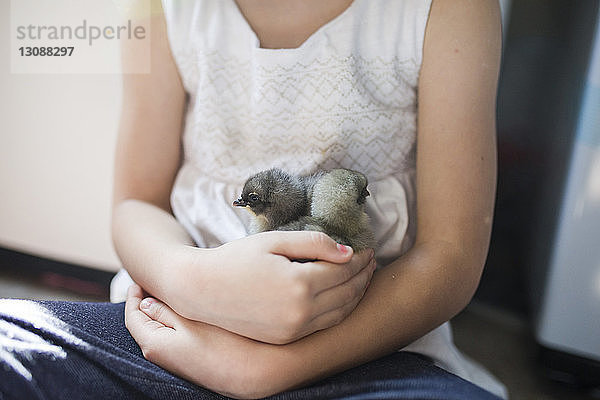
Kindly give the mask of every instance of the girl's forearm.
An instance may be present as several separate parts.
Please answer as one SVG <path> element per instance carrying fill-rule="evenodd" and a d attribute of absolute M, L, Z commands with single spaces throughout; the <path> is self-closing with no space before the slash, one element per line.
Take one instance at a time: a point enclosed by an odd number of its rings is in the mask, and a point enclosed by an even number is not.
<path fill-rule="evenodd" d="M 340 324 L 329 329 L 319 332 L 287 346 L 285 367 L 271 372 L 278 375 L 278 381 L 284 385 L 281 389 L 301 385 L 375 359 L 400 349 L 451 318 L 467 305 L 475 290 L 480 276 L 481 266 L 477 267 L 473 260 L 458 253 L 443 243 L 430 243 L 416 246 L 403 257 L 375 274 L 366 295 L 353 313 Z"/>
<path fill-rule="evenodd" d="M 319 232 L 266 232 L 230 242 L 216 248 L 199 248 L 194 246 L 190 237 L 170 213 L 155 205 L 139 200 L 118 201 L 113 216 L 113 236 L 116 249 L 124 265 L 136 283 L 153 296 L 163 301 L 182 317 L 197 321 L 202 321 L 257 340 L 273 343 L 286 343 L 332 325 L 352 311 L 361 298 L 374 269 L 374 263 L 370 264 L 370 251 L 355 255 L 347 250 L 341 251 L 336 242 Z M 319 258 L 319 262 L 301 264 L 290 261 L 293 257 L 306 258 Z"/>
<path fill-rule="evenodd" d="M 168 303 L 170 299 L 177 290 L 178 282 L 186 275 L 184 269 L 188 267 L 193 260 L 192 253 L 193 240 L 171 214 L 156 206 L 144 201 L 129 199 L 118 202 L 114 207 L 112 221 L 112 235 L 115 248 L 125 268 L 134 280 L 148 292 Z M 201 250 L 196 248 L 196 252 Z"/>
<path fill-rule="evenodd" d="M 142 293 L 130 296 L 126 312 L 130 330 L 149 360 L 197 384 L 234 397 L 254 398 L 263 397 L 307 384 L 398 350 L 447 320 L 466 304 L 474 291 L 479 275 L 475 267 L 478 263 L 471 257 L 464 256 L 444 243 L 418 244 L 401 259 L 378 272 L 375 276 L 367 293 L 354 312 L 338 325 L 312 334 L 287 345 L 275 345 L 249 339 L 211 324 L 191 321 L 182 317 L 164 305 L 156 303 L 148 309 L 141 310 Z M 152 328 L 143 322 L 149 318 L 157 323 Z M 158 332 L 162 325 L 176 328 Z M 182 358 L 188 361 L 182 365 Z"/>

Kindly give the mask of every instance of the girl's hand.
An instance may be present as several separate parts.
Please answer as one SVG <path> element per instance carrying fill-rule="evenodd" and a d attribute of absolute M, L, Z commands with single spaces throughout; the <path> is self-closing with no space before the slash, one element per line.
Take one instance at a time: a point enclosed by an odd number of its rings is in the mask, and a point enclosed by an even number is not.
<path fill-rule="evenodd" d="M 285 368 L 287 361 L 286 348 L 255 341 L 205 323 L 189 320 L 177 314 L 165 304 L 153 298 L 148 297 L 142 300 L 144 295 L 140 286 L 134 285 L 129 290 L 125 310 L 125 324 L 147 359 L 173 373 L 201 386 L 231 397 L 257 398 L 266 396 L 286 389 Z"/>
<path fill-rule="evenodd" d="M 375 263 L 372 249 L 354 255 L 351 248 L 339 245 L 325 234 L 318 232 L 265 232 L 227 243 L 217 248 L 199 253 L 198 265 L 194 265 L 187 275 L 179 277 L 179 290 L 176 296 L 171 296 L 170 304 L 176 312 L 190 319 L 202 321 L 259 341 L 278 344 L 288 343 L 317 331 L 336 325 L 352 312 L 362 297 L 375 269 Z M 299 259 L 317 260 L 308 262 L 292 261 Z"/>

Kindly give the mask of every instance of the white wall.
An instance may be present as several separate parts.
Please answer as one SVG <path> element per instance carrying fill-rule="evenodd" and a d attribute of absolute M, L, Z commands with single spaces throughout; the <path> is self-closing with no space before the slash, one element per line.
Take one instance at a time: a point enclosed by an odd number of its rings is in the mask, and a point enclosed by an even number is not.
<path fill-rule="evenodd" d="M 0 109 L 0 246 L 42 256 L 107 270 L 116 270 L 120 264 L 113 251 L 110 238 L 109 223 L 114 151 L 121 98 L 121 77 L 117 74 L 11 74 L 9 51 L 10 41 L 9 0 L 0 0 Z M 118 58 L 116 51 L 112 56 Z"/>

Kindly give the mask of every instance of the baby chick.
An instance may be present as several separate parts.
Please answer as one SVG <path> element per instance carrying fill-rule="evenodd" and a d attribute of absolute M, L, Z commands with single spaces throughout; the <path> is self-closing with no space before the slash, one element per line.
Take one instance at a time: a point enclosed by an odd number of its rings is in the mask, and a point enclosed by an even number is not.
<path fill-rule="evenodd" d="M 323 175 L 315 184 L 313 189 L 310 215 L 311 219 L 324 229 L 323 231 L 340 243 L 351 246 L 356 253 L 367 248 L 373 248 L 375 244 L 374 234 L 369 225 L 369 218 L 365 211 L 366 197 L 370 195 L 367 189 L 368 182 L 366 176 L 359 172 L 347 169 L 334 169 Z"/>
<path fill-rule="evenodd" d="M 245 182 L 240 198 L 233 202 L 233 206 L 244 207 L 253 214 L 252 222 L 250 229 L 250 234 L 271 230 L 275 230 L 281 226 L 289 223 L 309 214 L 310 209 L 309 200 L 309 193 L 313 191 L 306 186 L 313 184 L 312 179 L 294 176 L 279 169 L 275 168 L 256 173 Z"/>
<path fill-rule="evenodd" d="M 252 176 L 246 182 L 240 198 L 233 202 L 233 206 L 243 206 L 253 213 L 253 220 L 250 230 L 252 234 L 268 230 L 308 230 L 324 232 L 340 243 L 348 245 L 358 252 L 375 244 L 374 236 L 369 226 L 369 219 L 364 210 L 364 204 L 368 195 L 366 177 L 360 172 L 344 169 L 335 169 L 328 172 L 299 177 L 295 177 L 278 169 L 271 169 Z"/>

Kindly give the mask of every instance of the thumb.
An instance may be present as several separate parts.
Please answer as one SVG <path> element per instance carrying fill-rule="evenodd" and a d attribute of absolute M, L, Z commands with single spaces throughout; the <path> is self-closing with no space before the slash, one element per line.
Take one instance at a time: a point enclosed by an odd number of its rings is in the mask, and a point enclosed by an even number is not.
<path fill-rule="evenodd" d="M 338 243 L 326 234 L 322 232 L 312 231 L 285 231 L 281 232 L 272 232 L 277 234 L 277 239 L 271 249 L 271 253 L 278 254 L 293 260 L 318 260 L 327 261 L 333 263 L 346 263 L 352 258 L 353 250 L 350 246 L 346 246 Z"/>

